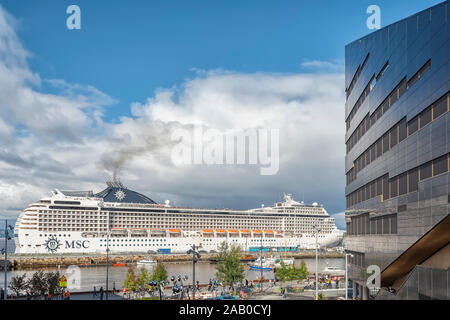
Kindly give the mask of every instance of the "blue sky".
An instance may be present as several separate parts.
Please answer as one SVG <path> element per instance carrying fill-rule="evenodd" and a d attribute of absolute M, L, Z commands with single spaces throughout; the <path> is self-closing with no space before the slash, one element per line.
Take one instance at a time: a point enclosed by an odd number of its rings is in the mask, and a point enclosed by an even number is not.
<path fill-rule="evenodd" d="M 50 188 L 100 190 L 112 173 L 111 163 L 118 160 L 117 155 L 130 154 L 120 174 L 124 183 L 162 203 L 166 198 L 178 205 L 209 207 L 250 208 L 279 201 L 284 192 L 293 193 L 295 199 L 324 204 L 330 214 L 336 214 L 342 228 L 345 205 L 344 83 L 343 70 L 345 45 L 371 32 L 366 28 L 367 7 L 374 4 L 380 6 L 382 27 L 441 2 L 432 0 L 263 1 L 178 1 L 20 0 L 0 0 L 0 141 L 3 147 L 0 151 L 0 210 L 7 217 L 15 217 L 27 204 L 48 194 Z M 171 142 L 169 138 L 173 126 L 187 126 L 195 123 L 220 130 L 271 127 L 280 128 L 280 171 L 274 176 L 261 176 L 254 167 L 199 166 L 175 167 L 167 161 Z M 66 8 L 75 3 L 81 8 L 81 30 L 68 30 Z"/>
<path fill-rule="evenodd" d="M 302 71 L 300 63 L 305 60 L 337 61 L 344 63 L 344 45 L 369 33 L 366 24 L 366 8 L 373 3 L 381 7 L 382 27 L 440 2 L 433 0 L 362 1 L 358 0 L 272 1 L 260 0 L 256 1 L 186 0 L 143 1 L 139 0 L 121 1 L 79 0 L 75 1 L 53 0 L 31 1 L 2 0 L 3 7 L 19 20 L 18 34 L 26 50 L 34 54 L 29 61 L 31 69 L 40 73 L 42 78 L 61 79 L 73 83 L 90 84 L 114 97 L 119 103 L 108 109 L 105 116 L 108 121 L 116 121 L 118 116 L 130 114 L 129 105 L 136 101 L 142 101 L 160 87 L 172 87 L 193 76 L 195 69 L 208 70 L 220 68 L 242 72 L 276 72 L 289 73 Z M 70 3 L 80 5 L 82 16 L 82 30 L 68 31 L 65 26 L 66 14 L 65 10 Z"/>

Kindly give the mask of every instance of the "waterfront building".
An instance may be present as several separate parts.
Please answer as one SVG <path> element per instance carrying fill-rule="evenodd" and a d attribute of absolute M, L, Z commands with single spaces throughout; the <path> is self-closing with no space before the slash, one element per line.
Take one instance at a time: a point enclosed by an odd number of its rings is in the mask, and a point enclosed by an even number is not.
<path fill-rule="evenodd" d="M 449 0 L 437 5 L 374 32 L 347 45 L 345 49 L 345 84 L 347 97 L 345 110 L 346 130 L 345 138 L 346 144 L 345 171 L 346 175 L 346 250 L 349 255 L 349 277 L 353 284 L 354 294 L 363 299 L 449 299 L 450 227 L 449 215 L 450 191 L 449 169 L 450 137 L 450 81 Z M 381 281 L 378 288 L 375 282 L 368 285 L 369 266 L 379 266 L 381 273 Z"/>

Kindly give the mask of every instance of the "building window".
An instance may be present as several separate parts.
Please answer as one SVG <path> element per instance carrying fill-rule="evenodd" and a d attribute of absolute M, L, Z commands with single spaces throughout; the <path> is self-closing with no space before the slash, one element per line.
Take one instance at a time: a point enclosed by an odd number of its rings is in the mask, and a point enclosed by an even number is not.
<path fill-rule="evenodd" d="M 389 223 L 390 217 L 388 216 L 384 216 L 382 220 L 383 220 L 383 234 L 389 234 L 390 229 L 389 227 Z"/>
<path fill-rule="evenodd" d="M 395 177 L 391 179 L 390 180 L 390 198 L 396 197 L 398 194 L 398 188 L 397 190 L 398 183 L 398 179 L 399 178 Z"/>
<path fill-rule="evenodd" d="M 397 126 L 394 127 L 394 128 L 390 130 L 390 148 L 391 148 L 397 144 L 397 135 L 398 129 L 397 131 Z"/>
<path fill-rule="evenodd" d="M 393 215 L 392 215 L 390 219 L 391 219 L 390 228 L 390 233 L 392 234 L 396 234 L 397 232 L 397 214 Z"/>
<path fill-rule="evenodd" d="M 389 134 L 386 133 L 383 137 L 382 139 L 383 143 L 383 154 L 386 153 L 389 149 Z"/>
<path fill-rule="evenodd" d="M 440 116 L 448 111 L 447 102 L 447 97 L 446 95 L 442 97 L 437 101 L 433 104 L 433 120 Z"/>
<path fill-rule="evenodd" d="M 409 171 L 408 174 L 408 191 L 410 192 L 417 191 L 418 189 L 418 169 L 416 168 L 414 169 Z"/>
<path fill-rule="evenodd" d="M 388 175 L 384 175 L 386 176 L 383 176 L 383 188 L 382 186 L 383 192 L 383 200 L 385 200 L 389 199 L 389 186 Z"/>
<path fill-rule="evenodd" d="M 401 120 L 398 126 L 399 130 L 399 142 L 403 141 L 406 137 L 407 133 L 407 127 L 406 118 L 402 119 L 404 120 Z"/>
<path fill-rule="evenodd" d="M 382 234 L 382 218 L 378 217 L 379 218 L 376 218 L 377 227 L 377 231 L 376 234 Z"/>
<path fill-rule="evenodd" d="M 432 176 L 432 163 L 431 161 L 421 166 L 420 167 L 420 181 L 421 181 L 428 178 Z"/>
<path fill-rule="evenodd" d="M 407 175 L 408 174 L 404 173 L 399 176 L 399 195 L 402 195 L 407 193 Z"/>
<path fill-rule="evenodd" d="M 419 116 L 419 121 L 420 129 L 422 128 L 430 122 L 431 122 L 432 118 L 431 112 L 431 108 L 428 108 L 421 112 L 421 113 Z"/>
<path fill-rule="evenodd" d="M 433 176 L 443 173 L 448 171 L 448 156 L 446 155 L 443 156 L 434 160 L 433 163 Z"/>
<path fill-rule="evenodd" d="M 408 121 L 408 135 L 410 135 L 417 131 L 418 129 L 418 116 L 417 116 L 412 119 L 413 120 Z"/>

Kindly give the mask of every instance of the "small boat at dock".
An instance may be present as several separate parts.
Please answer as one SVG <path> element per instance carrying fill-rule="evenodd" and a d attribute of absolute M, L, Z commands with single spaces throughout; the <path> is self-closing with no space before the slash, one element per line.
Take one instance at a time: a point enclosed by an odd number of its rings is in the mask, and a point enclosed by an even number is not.
<path fill-rule="evenodd" d="M 144 259 L 142 260 L 141 260 L 137 262 L 137 266 L 146 266 L 153 267 L 157 265 L 157 261 L 150 259 Z"/>

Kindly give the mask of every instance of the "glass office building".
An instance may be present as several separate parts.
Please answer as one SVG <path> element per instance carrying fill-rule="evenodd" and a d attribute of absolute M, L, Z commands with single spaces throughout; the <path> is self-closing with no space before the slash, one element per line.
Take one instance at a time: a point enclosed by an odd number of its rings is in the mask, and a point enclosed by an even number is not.
<path fill-rule="evenodd" d="M 346 215 L 347 235 L 345 240 L 349 263 L 349 275 L 355 295 L 362 299 L 449 299 L 450 225 L 449 214 L 450 192 L 449 164 L 450 158 L 450 81 L 449 0 L 370 34 L 347 45 L 345 49 L 346 125 Z M 381 273 L 381 283 L 367 281 L 375 265 Z"/>

